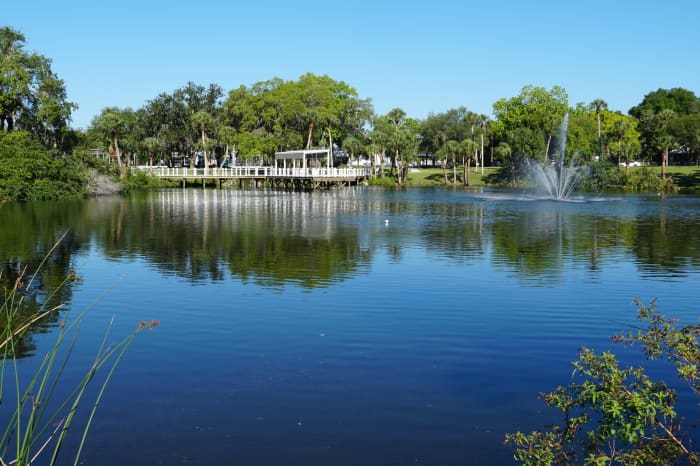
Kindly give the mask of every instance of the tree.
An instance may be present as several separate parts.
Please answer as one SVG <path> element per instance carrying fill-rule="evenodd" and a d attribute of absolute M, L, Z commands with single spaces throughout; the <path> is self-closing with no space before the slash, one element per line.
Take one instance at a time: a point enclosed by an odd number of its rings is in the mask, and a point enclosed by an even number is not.
<path fill-rule="evenodd" d="M 666 133 L 662 133 L 656 138 L 657 148 L 661 151 L 662 157 L 662 163 L 661 176 L 664 180 L 666 177 L 666 171 L 668 164 L 669 152 L 670 148 L 675 146 L 676 142 L 675 138 L 671 135 Z"/>
<path fill-rule="evenodd" d="M 435 157 L 437 153 L 449 139 L 458 142 L 473 134 L 473 130 L 478 122 L 478 115 L 468 110 L 464 107 L 458 107 L 439 114 L 430 114 L 426 119 L 422 121 L 419 127 L 420 141 L 420 150 L 427 155 Z"/>
<path fill-rule="evenodd" d="M 349 160 L 348 165 L 352 168 L 355 156 L 361 154 L 365 148 L 366 144 L 360 136 L 348 135 L 342 142 L 342 147 L 349 155 Z"/>
<path fill-rule="evenodd" d="M 673 110 L 667 109 L 663 109 L 654 116 L 653 120 L 656 124 L 657 131 L 655 137 L 656 147 L 662 151 L 661 163 L 662 167 L 661 177 L 666 179 L 666 169 L 668 165 L 668 156 L 670 148 L 676 143 L 675 139 L 667 130 L 670 123 L 676 116 L 676 114 Z"/>
<path fill-rule="evenodd" d="M 616 154 L 617 166 L 620 166 L 623 161 L 629 162 L 629 156 L 633 153 L 638 154 L 640 150 L 639 132 L 637 130 L 637 122 L 631 117 L 619 113 L 607 112 L 606 117 L 606 125 L 604 133 L 606 139 L 610 141 L 608 149 L 612 149 L 612 153 Z M 627 171 L 630 169 L 627 164 Z"/>
<path fill-rule="evenodd" d="M 560 125 L 562 120 L 568 109 L 568 99 L 566 91 L 561 86 L 555 86 L 549 91 L 544 88 L 527 85 L 521 91 L 519 95 L 510 99 L 501 99 L 493 104 L 494 112 L 498 122 L 494 129 L 500 140 L 508 142 L 512 146 L 515 153 L 529 153 L 528 156 L 534 156 L 542 162 L 546 162 L 549 157 L 549 151 L 552 139 Z M 532 140 L 528 138 L 513 139 L 513 135 L 521 128 L 527 129 L 530 134 L 536 137 L 537 143 L 536 147 L 531 147 Z M 526 142 L 528 147 L 520 147 L 521 142 Z"/>
<path fill-rule="evenodd" d="M 193 114 L 190 119 L 193 126 L 197 128 L 201 139 L 201 147 L 204 157 L 204 165 L 205 169 L 209 169 L 209 159 L 211 146 L 207 143 L 206 132 L 207 128 L 212 128 L 214 125 L 214 117 L 208 112 L 204 110 L 200 110 Z"/>
<path fill-rule="evenodd" d="M 463 182 L 465 186 L 470 186 L 469 174 L 469 170 L 472 156 L 476 158 L 476 154 L 478 150 L 478 143 L 471 139 L 465 138 L 459 145 L 460 152 L 462 153 L 463 167 Z"/>
<path fill-rule="evenodd" d="M 388 154 L 392 162 L 392 171 L 399 186 L 403 186 L 407 182 L 408 169 L 409 165 L 416 157 L 419 143 L 418 124 L 416 120 L 407 117 L 405 112 L 399 108 L 395 108 L 384 116 L 375 119 L 372 140 Z"/>
<path fill-rule="evenodd" d="M 481 168 L 481 172 L 483 176 L 484 170 L 485 160 L 484 153 L 484 149 L 485 137 L 487 138 L 490 131 L 490 118 L 486 115 L 478 115 L 477 120 L 479 131 L 478 130 L 480 141 L 480 150 Z"/>
<path fill-rule="evenodd" d="M 137 112 L 139 125 L 143 134 L 152 137 L 156 137 L 164 143 L 164 149 L 168 157 L 174 152 L 185 154 L 189 153 L 193 144 L 191 134 L 190 113 L 184 101 L 176 99 L 172 94 L 162 93 L 150 100 Z"/>
<path fill-rule="evenodd" d="M 514 187 L 516 186 L 516 179 L 515 168 L 516 164 L 511 160 L 512 153 L 512 149 L 509 144 L 505 142 L 501 142 L 495 149 L 496 157 L 501 161 L 503 165 L 509 167 L 510 171 L 511 186 Z"/>
<path fill-rule="evenodd" d="M 248 146 L 264 147 L 268 156 L 278 150 L 288 150 L 303 147 L 309 148 L 323 144 L 332 148 L 335 141 L 343 141 L 346 136 L 360 133 L 372 114 L 372 109 L 369 100 L 359 98 L 356 90 L 344 82 L 335 80 L 327 76 L 318 76 L 308 73 L 300 77 L 298 81 L 284 81 L 278 78 L 257 83 L 249 87 L 243 86 L 230 92 L 223 105 L 223 123 L 234 128 L 239 137 L 246 140 Z"/>
<path fill-rule="evenodd" d="M 148 154 L 148 163 L 149 167 L 153 167 L 153 157 L 154 153 L 162 149 L 163 145 L 161 141 L 157 138 L 153 137 L 148 137 L 144 139 L 143 144 Z"/>
<path fill-rule="evenodd" d="M 659 89 L 646 95 L 640 104 L 630 109 L 629 113 L 639 121 L 639 129 L 641 133 L 642 150 L 645 157 L 649 159 L 658 157 L 658 140 L 662 132 L 674 137 L 679 148 L 686 150 L 692 145 L 693 135 L 696 131 L 700 131 L 700 127 L 694 125 L 699 121 L 692 116 L 700 114 L 700 99 L 691 91 L 681 88 Z M 673 112 L 674 118 L 667 118 L 670 114 L 661 113 L 667 110 Z M 689 126 L 685 123 L 678 125 L 677 119 L 686 120 Z M 676 131 L 685 125 L 686 129 L 682 131 Z M 661 162 L 663 170 L 664 161 L 662 153 Z"/>
<path fill-rule="evenodd" d="M 441 157 L 445 184 L 449 184 L 447 173 L 448 158 L 452 164 L 452 184 L 456 184 L 456 177 L 457 157 L 462 151 L 459 143 L 454 140 L 447 140 L 437 152 L 437 155 Z"/>
<path fill-rule="evenodd" d="M 97 116 L 92 125 L 96 129 L 108 135 L 111 142 L 110 157 L 112 160 L 116 160 L 118 166 L 121 167 L 121 153 L 119 148 L 118 137 L 120 133 L 124 130 L 126 124 L 118 108 L 108 108 L 103 110 L 101 114 Z"/>
<path fill-rule="evenodd" d="M 67 100 L 65 85 L 51 70 L 51 60 L 41 55 L 24 51 L 25 35 L 9 27 L 1 27 L 0 32 L 0 129 L 11 131 L 17 129 L 29 131 L 38 136 L 45 147 L 55 149 L 60 145 L 67 131 L 71 113 L 77 106 Z"/>
<path fill-rule="evenodd" d="M 590 109 L 595 112 L 597 121 L 597 130 L 599 149 L 599 155 L 602 159 L 601 129 L 601 112 L 608 109 L 608 103 L 601 99 L 594 99 L 589 105 Z"/>
<path fill-rule="evenodd" d="M 562 425 L 553 425 L 550 430 L 506 435 L 506 443 L 515 447 L 515 459 L 527 465 L 553 464 L 566 465 L 582 464 L 663 465 L 682 463 L 700 465 L 700 452 L 692 449 L 693 445 L 682 429 L 681 419 L 675 410 L 676 391 L 663 382 L 654 380 L 647 376 L 643 367 L 621 367 L 615 355 L 610 352 L 597 353 L 584 347 L 574 363 L 574 381 L 565 387 L 561 386 L 552 392 L 541 395 L 547 405 L 562 412 L 564 419 Z M 638 305 L 638 318 L 643 324 L 641 329 L 612 337 L 614 342 L 626 345 L 641 345 L 647 359 L 665 359 L 673 365 L 679 378 L 690 387 L 696 397 L 700 392 L 700 324 L 679 325 L 676 319 L 667 319 L 657 311 L 654 302 L 649 306 Z"/>

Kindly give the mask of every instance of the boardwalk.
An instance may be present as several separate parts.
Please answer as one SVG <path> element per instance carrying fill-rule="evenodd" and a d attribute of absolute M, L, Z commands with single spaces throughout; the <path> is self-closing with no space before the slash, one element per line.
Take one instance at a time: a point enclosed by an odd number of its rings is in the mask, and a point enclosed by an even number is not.
<path fill-rule="evenodd" d="M 269 166 L 236 166 L 238 167 L 198 169 L 193 168 L 143 167 L 136 168 L 150 172 L 154 176 L 167 179 L 180 180 L 218 180 L 220 184 L 224 181 L 229 180 L 238 181 L 241 186 L 245 182 L 255 186 L 262 182 L 269 182 L 272 186 L 303 189 L 310 189 L 325 188 L 336 185 L 341 186 L 356 185 L 370 177 L 371 169 L 367 168 L 281 168 Z"/>

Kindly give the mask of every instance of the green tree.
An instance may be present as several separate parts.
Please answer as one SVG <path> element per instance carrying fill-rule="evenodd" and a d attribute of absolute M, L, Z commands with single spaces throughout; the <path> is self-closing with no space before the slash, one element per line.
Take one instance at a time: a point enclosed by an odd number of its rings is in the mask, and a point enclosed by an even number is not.
<path fill-rule="evenodd" d="M 156 152 L 162 150 L 163 146 L 162 142 L 158 138 L 152 137 L 148 137 L 144 139 L 143 144 L 147 152 L 148 156 L 148 163 L 149 167 L 153 167 L 153 157 Z"/>
<path fill-rule="evenodd" d="M 148 137 L 155 137 L 164 142 L 164 150 L 169 158 L 174 151 L 180 154 L 188 154 L 192 147 L 192 143 L 190 119 L 190 113 L 184 101 L 176 99 L 172 94 L 162 93 L 146 103 L 138 112 L 138 119 L 141 130 Z"/>
<path fill-rule="evenodd" d="M 457 141 L 448 139 L 436 153 L 442 160 L 441 164 L 443 168 L 444 181 L 445 185 L 449 184 L 447 173 L 448 159 L 451 163 L 452 167 L 452 184 L 456 184 L 457 157 L 462 151 L 462 149 Z"/>
<path fill-rule="evenodd" d="M 499 123 L 493 127 L 499 140 L 508 142 L 516 154 L 525 154 L 529 157 L 535 156 L 539 161 L 546 162 L 550 155 L 549 153 L 552 140 L 558 129 L 564 116 L 568 110 L 568 99 L 566 91 L 561 86 L 555 86 L 549 91 L 544 88 L 527 85 L 521 91 L 519 95 L 510 99 L 501 99 L 493 104 L 494 113 Z M 529 137 L 519 137 L 515 134 L 521 129 L 527 129 Z M 536 147 L 532 147 L 532 141 L 537 141 Z"/>
<path fill-rule="evenodd" d="M 472 157 L 477 158 L 476 154 L 478 150 L 479 146 L 477 142 L 469 138 L 465 138 L 459 145 L 460 153 L 462 154 L 463 168 L 463 182 L 465 186 L 470 186 L 469 171 L 470 166 Z"/>
<path fill-rule="evenodd" d="M 693 142 L 693 134 L 700 129 L 692 123 L 699 121 L 692 116 L 700 114 L 700 99 L 691 91 L 681 88 L 659 89 L 646 95 L 640 104 L 630 109 L 628 113 L 639 121 L 643 155 L 648 160 L 658 158 L 658 139 L 662 133 L 667 133 L 674 137 L 678 146 L 687 151 Z M 674 117 L 670 119 L 663 116 L 666 110 L 673 112 Z M 688 118 L 686 123 L 680 124 L 676 120 L 680 119 L 684 120 Z M 685 126 L 686 130 L 678 132 L 675 131 Z M 661 154 L 662 170 L 664 163 L 663 154 Z M 695 127 L 687 132 L 688 126 Z"/>
<path fill-rule="evenodd" d="M 599 150 L 598 154 L 602 160 L 602 151 L 601 128 L 601 112 L 608 109 L 608 105 L 607 102 L 601 99 L 594 99 L 589 105 L 590 109 L 595 112 L 597 123 L 597 133 Z"/>
<path fill-rule="evenodd" d="M 207 144 L 207 138 L 206 134 L 207 128 L 212 128 L 215 124 L 214 117 L 208 112 L 204 110 L 199 110 L 190 117 L 192 124 L 199 132 L 201 147 L 204 157 L 204 165 L 205 169 L 209 169 L 210 162 L 211 144 Z"/>
<path fill-rule="evenodd" d="M 9 27 L 1 27 L 0 32 L 0 128 L 9 131 L 16 129 L 29 131 L 37 135 L 45 147 L 54 149 L 58 148 L 67 132 L 72 110 L 76 108 L 75 104 L 68 101 L 64 84 L 51 69 L 51 61 L 45 56 L 24 51 L 25 35 Z"/>
<path fill-rule="evenodd" d="M 419 124 L 420 144 L 420 151 L 434 159 L 439 158 L 443 158 L 443 155 L 437 155 L 438 152 L 448 140 L 459 141 L 474 134 L 473 130 L 479 120 L 479 116 L 463 107 L 458 107 L 439 114 L 431 114 Z M 449 154 L 447 158 L 451 158 Z"/>
<path fill-rule="evenodd" d="M 491 122 L 490 118 L 486 115 L 478 115 L 477 119 L 479 139 L 480 143 L 480 148 L 479 155 L 480 153 L 481 170 L 482 176 L 484 172 L 485 158 L 485 141 L 488 145 L 488 140 L 491 130 Z"/>
<path fill-rule="evenodd" d="M 121 152 L 119 148 L 119 136 L 126 128 L 126 123 L 119 109 L 115 108 L 106 108 L 93 120 L 92 127 L 97 130 L 108 136 L 111 143 L 109 151 L 111 160 L 116 160 L 118 166 L 121 167 L 122 163 L 121 158 Z"/>
<path fill-rule="evenodd" d="M 342 142 L 342 148 L 348 153 L 349 157 L 349 161 L 348 165 L 352 168 L 355 156 L 359 156 L 366 148 L 366 143 L 360 135 L 348 135 Z"/>
<path fill-rule="evenodd" d="M 510 181 L 511 187 L 515 187 L 517 179 L 515 171 L 516 167 L 516 163 L 511 159 L 513 152 L 511 146 L 506 142 L 501 142 L 495 149 L 496 156 L 499 161 L 505 166 L 509 168 L 510 176 Z"/>
<path fill-rule="evenodd" d="M 377 143 L 390 158 L 392 165 L 392 171 L 399 186 L 404 186 L 407 180 L 409 164 L 415 160 L 419 144 L 418 121 L 407 117 L 405 112 L 399 108 L 395 108 L 385 115 L 374 119 L 373 142 Z"/>

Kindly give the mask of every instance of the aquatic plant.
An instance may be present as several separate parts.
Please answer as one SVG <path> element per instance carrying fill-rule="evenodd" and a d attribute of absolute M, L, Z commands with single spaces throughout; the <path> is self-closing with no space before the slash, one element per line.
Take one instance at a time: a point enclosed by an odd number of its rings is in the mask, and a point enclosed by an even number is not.
<path fill-rule="evenodd" d="M 151 329 L 158 325 L 159 321 L 139 322 L 134 330 L 115 344 L 109 344 L 112 322 L 107 328 L 96 355 L 89 368 L 80 380 L 71 382 L 62 377 L 71 360 L 71 356 L 77 340 L 77 331 L 90 308 L 84 310 L 72 318 L 70 308 L 61 304 L 51 305 L 54 296 L 58 295 L 60 290 L 80 278 L 72 271 L 61 284 L 42 301 L 46 304 L 28 315 L 22 311 L 27 290 L 31 290 L 38 273 L 60 241 L 60 239 L 31 276 L 25 268 L 9 289 L 5 289 L 0 302 L 0 314 L 2 321 L 0 328 L 0 401 L 11 406 L 4 423 L 5 428 L 0 439 L 0 465 L 5 466 L 10 464 L 29 465 L 42 458 L 42 464 L 55 465 L 68 434 L 74 430 L 80 437 L 73 464 L 78 464 L 96 409 L 117 366 L 136 336 L 145 329 Z M 61 319 L 56 332 L 55 340 L 32 373 L 28 374 L 20 368 L 18 351 L 22 338 L 37 325 L 59 313 Z M 89 409 L 86 420 L 82 426 L 76 427 L 76 415 L 79 407 L 87 404 Z M 88 401 L 88 387 L 95 385 L 97 389 L 94 398 Z"/>

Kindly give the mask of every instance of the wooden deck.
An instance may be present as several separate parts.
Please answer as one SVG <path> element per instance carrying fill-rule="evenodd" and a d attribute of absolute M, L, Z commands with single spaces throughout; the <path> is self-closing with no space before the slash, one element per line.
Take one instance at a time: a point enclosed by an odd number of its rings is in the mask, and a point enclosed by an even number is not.
<path fill-rule="evenodd" d="M 238 167 L 198 169 L 193 168 L 143 167 L 134 168 L 150 172 L 154 176 L 167 179 L 182 180 L 218 180 L 220 184 L 227 180 L 237 180 L 242 186 L 245 181 L 256 186 L 261 182 L 269 181 L 273 186 L 281 187 L 307 189 L 314 189 L 338 185 L 343 186 L 356 185 L 370 177 L 371 169 L 367 168 L 280 168 L 269 166 L 236 166 Z"/>

